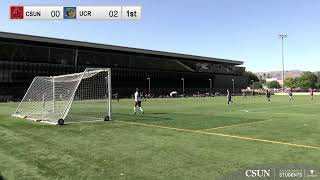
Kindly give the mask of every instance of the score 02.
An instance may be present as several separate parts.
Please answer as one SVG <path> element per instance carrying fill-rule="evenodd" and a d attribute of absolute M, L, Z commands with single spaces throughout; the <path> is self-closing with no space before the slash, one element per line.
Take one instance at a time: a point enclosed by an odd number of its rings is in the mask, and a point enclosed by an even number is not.
<path fill-rule="evenodd" d="M 107 14 L 105 15 L 107 15 L 107 19 L 121 19 L 121 6 L 110 6 L 106 8 L 107 12 L 106 10 Z"/>
<path fill-rule="evenodd" d="M 118 10 L 109 10 L 108 14 L 108 18 L 116 19 L 120 17 L 120 14 Z"/>

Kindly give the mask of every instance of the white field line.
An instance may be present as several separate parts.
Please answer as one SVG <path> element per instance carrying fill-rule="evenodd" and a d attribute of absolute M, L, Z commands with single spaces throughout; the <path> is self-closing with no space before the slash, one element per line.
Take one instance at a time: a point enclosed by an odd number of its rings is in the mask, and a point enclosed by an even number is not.
<path fill-rule="evenodd" d="M 252 141 L 268 143 L 275 144 L 287 145 L 287 146 L 304 148 L 311 149 L 315 149 L 320 150 L 320 147 L 314 146 L 305 145 L 290 143 L 278 141 L 267 140 L 263 139 L 253 138 L 241 136 L 231 135 L 218 133 L 214 133 L 194 130 L 177 128 L 162 126 L 147 124 L 139 123 L 124 121 L 117 120 L 117 122 L 118 122 L 135 125 L 147 127 L 159 128 L 164 129 L 174 130 L 178 131 L 195 133 L 209 135 L 224 137 L 238 139 Z"/>
<path fill-rule="evenodd" d="M 315 103 L 311 104 L 306 104 L 294 105 L 280 106 L 272 107 L 260 108 L 248 109 L 244 109 L 240 111 L 250 111 L 261 110 L 276 109 L 288 107 L 302 107 L 306 106 L 319 105 L 320 103 Z"/>
<path fill-rule="evenodd" d="M 92 119 L 94 120 L 80 121 L 73 121 L 69 122 L 67 118 L 68 118 L 68 116 L 67 114 L 65 123 L 68 124 L 75 124 L 82 123 L 97 122 L 103 122 L 105 121 L 101 118 L 97 118 L 88 116 L 74 115 L 69 115 L 69 116 L 76 117 L 84 118 L 88 119 Z"/>
<path fill-rule="evenodd" d="M 0 107 L 0 109 L 10 109 L 14 111 L 16 109 L 13 107 Z"/>
<path fill-rule="evenodd" d="M 244 123 L 231 125 L 218 127 L 211 128 L 198 130 L 199 131 L 205 131 L 210 130 L 221 129 L 226 128 L 239 126 L 253 124 L 262 123 L 274 120 L 272 119 L 269 119 L 265 120 L 259 121 Z"/>
<path fill-rule="evenodd" d="M 106 122 L 103 120 L 94 120 L 90 121 L 86 121 L 72 122 L 66 122 L 66 124 L 74 124 L 87 123 L 101 122 Z"/>
<path fill-rule="evenodd" d="M 319 117 L 320 115 L 309 114 L 305 114 L 289 113 L 277 113 L 267 112 L 263 112 L 259 111 L 261 112 L 253 111 L 245 111 L 243 112 L 254 113 L 262 114 L 277 115 L 284 115 L 293 116 L 297 116 L 312 117 Z"/>

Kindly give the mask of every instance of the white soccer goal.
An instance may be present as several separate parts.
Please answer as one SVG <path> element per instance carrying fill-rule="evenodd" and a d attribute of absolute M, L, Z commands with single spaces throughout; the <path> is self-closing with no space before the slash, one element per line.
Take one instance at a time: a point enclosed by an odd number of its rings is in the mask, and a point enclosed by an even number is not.
<path fill-rule="evenodd" d="M 22 100 L 13 115 L 14 116 L 38 121 L 42 121 L 55 124 L 86 122 L 105 120 L 111 120 L 111 68 L 87 68 L 84 72 L 78 73 L 47 77 L 39 76 L 34 78 Z"/>

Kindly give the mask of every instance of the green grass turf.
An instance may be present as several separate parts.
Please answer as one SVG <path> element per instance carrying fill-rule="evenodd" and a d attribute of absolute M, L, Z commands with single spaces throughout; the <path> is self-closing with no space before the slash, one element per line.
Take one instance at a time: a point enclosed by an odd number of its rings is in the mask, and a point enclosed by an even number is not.
<path fill-rule="evenodd" d="M 17 105 L 16 103 L 0 103 L 0 176 L 6 179 L 164 179 L 215 179 L 242 168 L 259 166 L 264 164 L 297 163 L 319 166 L 320 162 L 320 150 L 294 146 L 226 137 L 209 134 L 202 134 L 194 131 L 203 130 L 202 132 L 215 133 L 246 137 L 320 147 L 320 126 L 319 115 L 320 97 L 312 101 L 306 96 L 296 97 L 294 102 L 289 102 L 286 96 L 272 96 L 272 103 L 267 103 L 265 97 L 243 99 L 239 97 L 234 98 L 235 104 L 227 107 L 225 97 L 205 98 L 157 99 L 149 99 L 142 104 L 146 114 L 133 114 L 132 100 L 120 100 L 120 103 L 113 101 L 113 121 L 107 122 L 87 123 L 58 126 L 34 122 L 10 117 Z M 238 125 L 219 129 L 205 129 L 225 126 Z M 84 107 L 78 111 L 84 112 L 89 110 Z M 143 125 L 131 124 L 125 122 L 139 123 Z M 160 127 L 178 128 L 174 130 Z M 240 125 L 240 124 L 253 122 L 257 123 Z M 193 131 L 184 131 L 177 129 L 185 129 Z M 249 110 L 246 113 L 240 110 Z M 143 126 L 145 124 L 156 126 Z"/>

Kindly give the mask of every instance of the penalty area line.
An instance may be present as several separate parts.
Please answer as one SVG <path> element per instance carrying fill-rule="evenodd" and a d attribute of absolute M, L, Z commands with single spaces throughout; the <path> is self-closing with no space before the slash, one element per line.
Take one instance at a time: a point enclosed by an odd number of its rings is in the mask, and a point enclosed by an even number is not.
<path fill-rule="evenodd" d="M 291 105 L 282 106 L 268 107 L 262 108 L 246 109 L 240 111 L 246 111 L 244 112 L 250 111 L 261 110 L 276 109 L 280 108 L 293 107 L 299 107 L 308 106 L 315 105 L 319 105 L 320 103 L 311 103 L 307 104 L 303 104 Z"/>
<path fill-rule="evenodd" d="M 251 113 L 262 114 L 277 115 L 282 115 L 293 116 L 297 116 L 312 117 L 317 117 L 320 115 L 309 114 L 305 114 L 289 113 L 279 113 L 265 112 L 259 111 L 261 112 L 257 111 L 253 111 L 249 112 L 249 111 L 246 113 Z M 247 111 L 242 111 L 245 112 Z"/>
<path fill-rule="evenodd" d="M 247 137 L 241 136 L 231 135 L 218 133 L 214 133 L 194 130 L 177 128 L 163 126 L 147 124 L 142 123 L 130 122 L 126 121 L 116 120 L 117 122 L 135 125 L 147 127 L 151 127 L 165 129 L 180 131 L 185 132 L 189 132 L 201 134 L 217 136 L 231 138 L 243 140 L 253 141 L 266 143 L 275 144 L 285 145 L 293 147 L 297 147 L 311 149 L 315 149 L 320 150 L 320 147 L 305 145 L 290 143 L 277 141 L 269 140 L 254 138 Z"/>
<path fill-rule="evenodd" d="M 226 128 L 239 126 L 253 124 L 261 123 L 271 121 L 274 119 L 268 119 L 266 120 L 259 121 L 244 123 L 236 124 L 232 125 L 217 127 L 205 129 L 197 130 L 198 131 L 205 131 L 210 130 L 221 129 Z"/>

